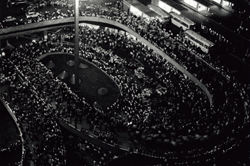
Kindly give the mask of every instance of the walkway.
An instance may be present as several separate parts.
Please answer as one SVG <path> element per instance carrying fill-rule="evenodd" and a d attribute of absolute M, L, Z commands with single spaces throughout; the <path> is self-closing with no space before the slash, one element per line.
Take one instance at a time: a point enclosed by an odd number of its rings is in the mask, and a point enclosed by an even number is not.
<path fill-rule="evenodd" d="M 139 142 L 134 143 L 131 141 L 131 137 L 128 132 L 116 132 L 115 138 L 118 140 L 118 146 L 114 146 L 96 139 L 97 136 L 93 133 L 93 130 L 90 130 L 90 124 L 87 123 L 85 117 L 82 117 L 82 122 L 79 122 L 79 120 L 76 124 L 75 121 L 76 120 L 68 118 L 65 123 L 65 120 L 59 119 L 59 122 L 61 126 L 69 131 L 73 134 L 81 138 L 106 150 L 111 151 L 116 155 L 122 156 L 123 155 L 129 152 L 131 147 L 133 149 L 133 153 L 145 156 L 152 158 L 159 159 L 159 162 L 163 159 L 161 154 L 155 155 L 153 151 L 146 151 L 141 153 L 137 153 L 136 150 L 139 147 L 145 147 Z"/>

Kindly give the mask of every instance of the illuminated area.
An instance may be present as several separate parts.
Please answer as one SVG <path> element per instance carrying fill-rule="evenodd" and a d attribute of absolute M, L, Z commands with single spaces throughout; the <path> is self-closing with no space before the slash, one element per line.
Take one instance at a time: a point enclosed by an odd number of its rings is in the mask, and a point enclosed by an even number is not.
<path fill-rule="evenodd" d="M 140 16 L 142 16 L 142 12 L 138 9 L 135 7 L 131 5 L 130 8 L 130 12 L 139 17 Z"/>
<path fill-rule="evenodd" d="M 86 26 L 93 29 L 99 29 L 100 27 L 101 26 L 92 24 L 84 23 L 80 23 L 79 26 L 85 27 Z"/>
<path fill-rule="evenodd" d="M 232 6 L 232 3 L 228 1 L 224 0 L 223 0 L 222 5 L 225 6 L 229 7 Z"/>
<path fill-rule="evenodd" d="M 158 4 L 160 8 L 161 8 L 167 12 L 170 13 L 172 11 L 172 7 L 165 3 L 161 1 L 159 1 L 159 4 Z"/>
<path fill-rule="evenodd" d="M 221 4 L 223 0 L 212 0 L 215 2 L 219 4 Z"/>
<path fill-rule="evenodd" d="M 209 9 L 207 7 L 201 4 L 199 4 L 198 7 L 198 11 L 203 11 Z"/>
<path fill-rule="evenodd" d="M 172 12 L 173 12 L 180 15 L 182 13 L 180 11 L 174 8 L 172 8 Z"/>
<path fill-rule="evenodd" d="M 197 2 L 194 0 L 184 0 L 185 3 L 195 8 L 197 8 L 198 2 Z"/>
<path fill-rule="evenodd" d="M 161 1 L 160 0 L 158 6 L 162 9 L 168 13 L 173 12 L 178 13 L 176 14 L 181 14 L 181 12 L 173 7 Z"/>
<path fill-rule="evenodd" d="M 195 1 L 196 0 L 184 0 L 185 3 L 191 6 L 197 10 L 197 11 L 201 11 L 208 10 L 208 8 L 200 3 Z"/>
<path fill-rule="evenodd" d="M 221 6 L 232 7 L 233 5 L 233 3 L 227 0 L 212 0 L 215 2 L 221 5 Z"/>

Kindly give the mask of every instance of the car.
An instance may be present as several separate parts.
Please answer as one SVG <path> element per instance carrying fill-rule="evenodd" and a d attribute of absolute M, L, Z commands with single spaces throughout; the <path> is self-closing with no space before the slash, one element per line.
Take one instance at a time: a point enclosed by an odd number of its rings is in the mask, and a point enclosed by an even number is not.
<path fill-rule="evenodd" d="M 16 18 L 12 16 L 8 16 L 2 21 L 5 22 L 11 22 L 16 21 Z"/>
<path fill-rule="evenodd" d="M 30 12 L 29 10 L 26 14 L 26 17 L 29 18 L 35 18 L 39 16 L 40 14 L 39 13 L 32 10 Z"/>
<path fill-rule="evenodd" d="M 27 4 L 28 4 L 27 0 L 14 0 L 16 1 L 11 1 L 10 4 L 13 5 Z"/>

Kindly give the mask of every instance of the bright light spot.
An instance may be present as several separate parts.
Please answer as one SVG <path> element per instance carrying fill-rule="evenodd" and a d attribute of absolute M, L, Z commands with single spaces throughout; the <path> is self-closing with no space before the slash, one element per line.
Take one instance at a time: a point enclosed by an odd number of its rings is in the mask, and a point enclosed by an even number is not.
<path fill-rule="evenodd" d="M 198 11 L 202 11 L 207 10 L 207 7 L 203 5 L 199 4 Z"/>
<path fill-rule="evenodd" d="M 172 12 L 174 12 L 179 15 L 182 13 L 174 8 L 172 8 Z"/>
<path fill-rule="evenodd" d="M 171 12 L 172 7 L 165 3 L 161 1 L 159 1 L 159 5 L 158 6 L 162 9 L 169 13 Z"/>
<path fill-rule="evenodd" d="M 80 23 L 79 26 L 86 27 L 86 26 L 91 28 L 94 29 L 99 29 L 101 27 L 99 25 L 95 25 L 86 23 Z"/>
<path fill-rule="evenodd" d="M 223 1 L 223 4 L 221 5 L 225 6 L 229 6 L 230 4 L 231 3 L 227 1 Z"/>
<path fill-rule="evenodd" d="M 222 0 L 212 0 L 215 2 L 219 4 L 220 4 Z"/>
<path fill-rule="evenodd" d="M 142 12 L 140 10 L 133 6 L 130 6 L 130 12 L 139 17 L 142 16 Z"/>
<path fill-rule="evenodd" d="M 185 4 L 186 2 L 187 4 L 192 6 L 192 7 L 196 8 L 198 3 L 196 1 L 192 0 L 184 0 Z"/>
<path fill-rule="evenodd" d="M 75 0 L 75 4 L 78 9 L 79 7 L 79 0 Z"/>

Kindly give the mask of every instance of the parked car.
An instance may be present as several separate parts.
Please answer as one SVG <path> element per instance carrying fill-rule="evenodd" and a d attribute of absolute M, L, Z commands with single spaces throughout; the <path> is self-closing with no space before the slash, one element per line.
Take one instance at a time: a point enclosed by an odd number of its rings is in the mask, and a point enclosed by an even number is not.
<path fill-rule="evenodd" d="M 8 16 L 2 21 L 5 22 L 11 22 L 16 21 L 16 18 L 12 16 Z"/>
<path fill-rule="evenodd" d="M 27 18 L 34 18 L 39 16 L 40 14 L 39 13 L 34 11 L 35 10 L 31 10 L 27 12 L 26 15 Z"/>
<path fill-rule="evenodd" d="M 12 1 L 9 3 L 13 6 L 14 5 L 27 4 L 28 4 L 27 0 L 14 0 L 16 1 Z"/>

